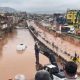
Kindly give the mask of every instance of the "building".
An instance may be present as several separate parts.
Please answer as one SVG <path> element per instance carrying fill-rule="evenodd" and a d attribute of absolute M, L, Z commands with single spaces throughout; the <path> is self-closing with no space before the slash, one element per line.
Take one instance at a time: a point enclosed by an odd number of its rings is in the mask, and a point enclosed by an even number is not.
<path fill-rule="evenodd" d="M 3 14 L 0 14 L 0 31 L 5 32 L 3 33 L 7 32 L 11 32 L 13 28 L 13 18 L 12 14 L 7 13 L 6 15 L 6 12 L 3 16 Z"/>
<path fill-rule="evenodd" d="M 68 10 L 66 14 L 67 23 L 72 25 L 75 24 L 79 24 L 80 22 L 80 18 L 79 20 L 80 17 L 78 16 L 79 14 L 79 10 Z"/>
<path fill-rule="evenodd" d="M 0 13 L 0 16 L 5 16 L 5 13 Z"/>

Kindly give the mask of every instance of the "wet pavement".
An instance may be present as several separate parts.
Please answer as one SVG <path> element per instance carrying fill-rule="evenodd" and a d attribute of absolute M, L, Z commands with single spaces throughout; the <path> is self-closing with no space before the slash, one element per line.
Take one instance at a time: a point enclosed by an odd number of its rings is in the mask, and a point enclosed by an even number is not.
<path fill-rule="evenodd" d="M 0 40 L 0 80 L 5 80 L 12 79 L 14 80 L 15 75 L 20 74 L 22 74 L 26 76 L 28 80 L 34 80 L 34 76 L 36 72 L 35 58 L 34 51 L 34 40 L 30 33 L 27 29 L 17 29 L 12 33 L 10 33 L 7 35 L 6 36 L 1 42 Z M 46 57 L 41 54 L 40 55 L 40 63 L 43 65 L 49 63 L 49 61 Z M 17 51 L 16 48 L 18 44 L 25 44 L 27 46 L 26 50 L 22 51 Z"/>

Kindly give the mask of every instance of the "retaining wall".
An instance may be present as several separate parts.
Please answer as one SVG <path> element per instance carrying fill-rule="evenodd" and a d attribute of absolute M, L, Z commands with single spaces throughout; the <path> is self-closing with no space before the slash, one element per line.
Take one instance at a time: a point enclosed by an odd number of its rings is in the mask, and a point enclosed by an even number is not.
<path fill-rule="evenodd" d="M 45 30 L 53 35 L 53 36 L 62 38 L 64 40 L 70 42 L 70 43 L 80 47 L 80 40 L 68 35 L 64 33 L 64 34 L 57 33 L 57 32 L 53 30 L 49 30 L 49 29 L 41 25 L 40 23 L 36 22 L 35 22 L 37 26 L 43 29 L 44 30 Z"/>

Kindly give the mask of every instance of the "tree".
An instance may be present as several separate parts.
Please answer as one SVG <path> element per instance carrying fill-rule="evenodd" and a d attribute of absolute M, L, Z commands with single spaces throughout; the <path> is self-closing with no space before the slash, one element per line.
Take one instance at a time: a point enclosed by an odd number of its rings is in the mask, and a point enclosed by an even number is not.
<path fill-rule="evenodd" d="M 80 10 L 78 10 L 76 16 L 75 24 L 77 21 L 80 21 Z"/>

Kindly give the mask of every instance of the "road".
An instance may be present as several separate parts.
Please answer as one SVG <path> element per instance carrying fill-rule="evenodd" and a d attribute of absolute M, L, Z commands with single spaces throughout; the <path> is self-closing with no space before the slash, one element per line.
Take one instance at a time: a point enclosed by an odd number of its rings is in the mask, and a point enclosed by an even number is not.
<path fill-rule="evenodd" d="M 14 80 L 15 75 L 20 74 L 22 74 L 26 76 L 27 80 L 34 80 L 34 78 L 36 71 L 35 61 L 34 48 L 34 40 L 30 33 L 27 29 L 17 29 L 12 32 L 14 33 L 11 33 L 7 34 L 3 40 L 1 41 L 0 42 L 0 80 L 5 80 L 12 79 Z M 43 65 L 49 63 L 49 61 L 46 57 L 41 54 L 40 55 L 40 63 Z M 26 45 L 27 47 L 27 49 L 23 51 L 20 51 L 22 52 L 16 50 L 17 45 L 20 44 L 21 44 L 21 43 Z"/>

